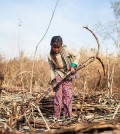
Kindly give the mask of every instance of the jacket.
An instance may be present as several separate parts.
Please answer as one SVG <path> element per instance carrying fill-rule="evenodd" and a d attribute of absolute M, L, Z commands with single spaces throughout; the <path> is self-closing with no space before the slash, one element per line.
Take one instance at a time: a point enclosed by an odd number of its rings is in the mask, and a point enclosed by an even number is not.
<path fill-rule="evenodd" d="M 55 55 L 59 65 L 61 68 L 56 68 L 55 63 L 54 65 L 54 60 L 52 59 L 50 53 L 48 57 L 48 62 L 50 67 L 50 71 L 51 81 L 55 79 L 57 75 L 61 76 L 63 78 L 65 74 L 69 71 L 70 71 L 70 67 L 69 69 L 66 67 L 70 65 L 67 65 L 69 63 L 65 63 L 68 61 L 63 59 L 66 59 L 62 57 L 64 56 L 62 55 L 66 55 L 64 57 L 66 56 L 66 58 L 72 58 L 70 59 L 71 61 L 71 63 L 70 64 L 74 63 L 75 64 L 78 66 L 80 57 L 80 54 L 79 54 L 75 51 L 68 50 L 67 47 L 63 46 L 62 49 L 62 53 L 59 53 Z"/>

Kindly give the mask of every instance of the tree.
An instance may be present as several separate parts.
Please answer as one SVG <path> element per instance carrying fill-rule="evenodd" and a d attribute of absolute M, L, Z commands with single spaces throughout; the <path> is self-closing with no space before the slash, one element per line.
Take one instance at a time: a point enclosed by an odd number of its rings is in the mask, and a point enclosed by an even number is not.
<path fill-rule="evenodd" d="M 98 33 L 102 38 L 104 40 L 108 40 L 112 42 L 112 44 L 114 44 L 118 50 L 119 54 L 120 52 L 120 0 L 116 0 L 118 1 L 110 1 L 112 9 L 113 9 L 113 13 L 114 13 L 115 20 L 112 21 L 107 23 L 108 24 L 102 24 L 100 21 L 99 24 L 96 25 L 96 28 Z"/>
<path fill-rule="evenodd" d="M 117 36 L 116 43 L 116 47 L 120 48 L 120 1 L 118 1 L 112 2 L 111 0 L 111 3 L 114 13 L 116 25 L 116 30 Z"/>

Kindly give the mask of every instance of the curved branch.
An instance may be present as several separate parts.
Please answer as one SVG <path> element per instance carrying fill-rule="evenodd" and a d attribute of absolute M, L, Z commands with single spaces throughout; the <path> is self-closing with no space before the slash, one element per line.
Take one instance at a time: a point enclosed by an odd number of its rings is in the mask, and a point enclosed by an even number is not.
<path fill-rule="evenodd" d="M 98 57 L 100 48 L 100 44 L 97 37 L 94 32 L 87 27 L 82 27 L 84 28 L 91 32 L 94 37 L 95 37 L 98 47 L 97 51 L 95 55 L 96 56 L 93 56 L 89 58 L 83 62 L 78 66 L 77 71 L 85 67 L 91 63 Z"/>
<path fill-rule="evenodd" d="M 104 63 L 102 61 L 99 57 L 96 57 L 99 62 L 101 63 L 103 69 L 104 77 L 106 75 Z"/>
<path fill-rule="evenodd" d="M 99 55 L 100 45 L 100 44 L 97 37 L 93 31 L 91 30 L 86 26 L 87 27 L 83 26 L 83 28 L 84 28 L 91 32 L 94 37 L 95 37 L 98 47 L 98 48 L 97 52 L 95 56 L 97 57 Z"/>

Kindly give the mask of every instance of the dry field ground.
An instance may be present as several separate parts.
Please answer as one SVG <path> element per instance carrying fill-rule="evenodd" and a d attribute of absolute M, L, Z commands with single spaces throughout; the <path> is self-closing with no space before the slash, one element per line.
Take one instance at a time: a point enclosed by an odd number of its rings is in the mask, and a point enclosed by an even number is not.
<path fill-rule="evenodd" d="M 21 134 L 25 133 L 30 134 L 35 134 L 39 133 L 46 134 L 120 134 L 120 71 L 120 56 L 106 55 L 100 54 L 99 56 L 104 65 L 104 71 L 100 63 L 96 60 L 92 63 L 83 69 L 79 70 L 79 80 L 73 80 L 74 87 L 73 92 L 73 113 L 71 122 L 50 122 L 49 118 L 53 113 L 53 93 L 49 83 L 50 76 L 49 75 L 49 68 L 48 64 L 45 59 L 39 58 L 33 61 L 33 60 L 22 54 L 20 57 L 8 60 L 4 57 L 0 56 L 0 134 Z M 80 62 L 84 61 L 84 60 L 93 55 L 94 51 L 89 51 L 85 49 L 80 51 L 80 55 L 81 57 Z M 34 61 L 33 77 L 31 81 L 32 67 Z M 61 117 L 64 115 L 61 113 Z M 105 70 L 105 75 L 103 74 Z"/>

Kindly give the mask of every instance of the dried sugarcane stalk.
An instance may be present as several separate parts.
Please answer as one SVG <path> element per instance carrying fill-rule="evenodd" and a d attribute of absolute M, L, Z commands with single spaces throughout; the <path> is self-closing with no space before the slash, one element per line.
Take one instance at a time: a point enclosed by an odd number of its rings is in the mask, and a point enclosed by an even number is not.
<path fill-rule="evenodd" d="M 13 102 L 12 107 L 12 111 L 11 116 L 9 120 L 9 125 L 12 126 L 13 121 L 16 120 L 17 116 L 18 117 L 17 109 L 17 105 L 16 102 Z"/>
<path fill-rule="evenodd" d="M 28 119 L 27 118 L 26 114 L 25 113 L 25 118 L 29 127 L 32 131 L 35 131 L 35 128 L 32 127 Z"/>
<path fill-rule="evenodd" d="M 2 87 L 4 79 L 4 78 L 3 74 L 0 74 L 0 98 L 1 100 L 2 92 L 3 88 Z"/>
<path fill-rule="evenodd" d="M 39 107 L 37 105 L 37 109 L 41 116 L 43 120 L 44 121 L 48 131 L 49 129 L 50 131 L 50 126 L 49 128 L 48 124 L 45 119 Z"/>
<path fill-rule="evenodd" d="M 84 104 L 84 103 L 86 92 L 87 80 L 87 75 L 85 78 L 83 91 L 83 99 L 82 104 Z"/>
<path fill-rule="evenodd" d="M 24 71 L 23 70 L 23 61 L 22 63 L 23 56 L 21 52 L 20 45 L 20 40 L 21 36 L 20 35 L 20 31 L 22 24 L 22 22 L 19 16 L 18 15 L 19 19 L 18 17 L 19 24 L 18 25 L 19 30 L 18 28 L 19 31 L 18 36 L 18 47 L 19 51 L 20 65 L 20 72 Z M 23 77 L 21 73 L 20 77 L 21 83 L 23 88 L 24 88 L 23 85 Z"/>
<path fill-rule="evenodd" d="M 112 97 L 113 91 L 112 87 L 113 83 L 114 73 L 115 63 L 114 63 L 111 74 L 110 81 L 111 82 L 110 85 L 110 94 Z"/>
<path fill-rule="evenodd" d="M 113 115 L 113 119 L 114 119 L 120 107 L 120 103 L 119 103 Z"/>
<path fill-rule="evenodd" d="M 44 117 L 39 107 L 40 106 L 37 106 L 32 103 L 32 105 L 36 108 L 37 108 L 38 111 L 44 122 L 47 128 L 47 130 L 50 130 L 50 127 L 49 127 L 47 122 Z"/>
<path fill-rule="evenodd" d="M 109 97 L 111 97 L 110 90 L 110 68 L 109 57 L 108 54 L 106 58 L 107 60 L 107 85 Z"/>
<path fill-rule="evenodd" d="M 86 91 L 87 81 L 87 77 L 86 75 L 84 82 L 83 92 L 82 96 L 82 100 L 80 110 L 80 115 L 78 116 L 80 116 L 82 121 L 85 122 L 85 121 L 82 115 L 83 115 L 83 107 L 85 103 L 85 97 Z"/>

